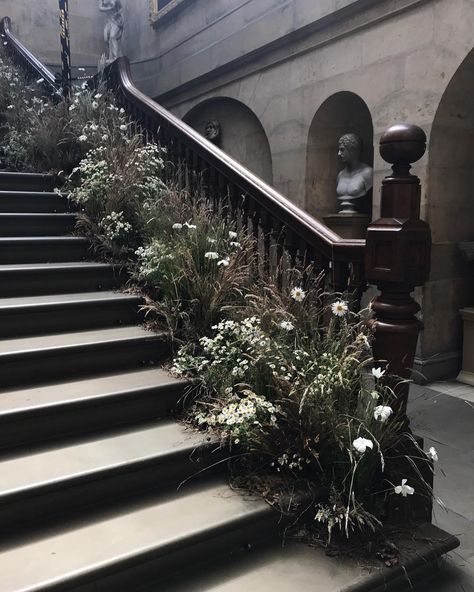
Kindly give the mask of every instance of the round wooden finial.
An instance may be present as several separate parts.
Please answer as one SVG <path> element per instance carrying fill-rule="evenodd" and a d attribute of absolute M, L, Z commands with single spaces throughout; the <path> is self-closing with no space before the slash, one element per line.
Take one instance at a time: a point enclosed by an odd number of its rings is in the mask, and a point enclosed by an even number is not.
<path fill-rule="evenodd" d="M 394 165 L 405 165 L 416 162 L 424 155 L 426 148 L 426 134 L 421 128 L 415 125 L 405 124 L 398 124 L 389 128 L 382 136 L 380 142 L 380 153 L 383 159 L 387 162 Z"/>

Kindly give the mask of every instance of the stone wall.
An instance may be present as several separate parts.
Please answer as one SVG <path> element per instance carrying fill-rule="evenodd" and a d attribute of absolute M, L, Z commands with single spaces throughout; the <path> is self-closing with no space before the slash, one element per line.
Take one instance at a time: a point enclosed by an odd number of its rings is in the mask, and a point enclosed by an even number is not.
<path fill-rule="evenodd" d="M 57 70 L 60 64 L 59 11 L 58 0 L 2 0 L 0 6 L 0 17 L 9 16 L 12 20 L 14 34 L 36 55 L 44 62 Z M 70 22 L 72 63 L 77 66 L 92 65 L 96 68 L 100 54 L 104 52 L 103 33 L 103 18 L 98 9 L 98 0 L 70 1 Z"/>

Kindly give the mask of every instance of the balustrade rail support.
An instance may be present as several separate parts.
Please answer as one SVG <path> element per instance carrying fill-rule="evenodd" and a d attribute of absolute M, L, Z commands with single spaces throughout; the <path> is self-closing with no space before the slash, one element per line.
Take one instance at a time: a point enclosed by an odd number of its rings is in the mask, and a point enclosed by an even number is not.
<path fill-rule="evenodd" d="M 381 217 L 370 224 L 367 234 L 365 263 L 366 277 L 369 283 L 377 285 L 381 293 L 373 303 L 375 336 L 374 347 L 374 359 L 385 362 L 390 373 L 404 379 L 410 379 L 418 337 L 423 325 L 416 315 L 421 308 L 410 295 L 416 286 L 421 286 L 428 280 L 430 269 L 431 235 L 429 225 L 420 219 L 420 202 L 421 190 L 419 177 L 410 174 L 411 165 L 422 157 L 426 149 L 426 136 L 422 129 L 414 125 L 403 124 L 390 127 L 383 135 L 380 142 L 380 153 L 383 159 L 392 165 L 393 173 L 382 181 Z M 409 383 L 397 381 L 392 385 L 397 396 L 393 408 L 403 427 L 408 427 L 408 420 L 406 415 Z"/>

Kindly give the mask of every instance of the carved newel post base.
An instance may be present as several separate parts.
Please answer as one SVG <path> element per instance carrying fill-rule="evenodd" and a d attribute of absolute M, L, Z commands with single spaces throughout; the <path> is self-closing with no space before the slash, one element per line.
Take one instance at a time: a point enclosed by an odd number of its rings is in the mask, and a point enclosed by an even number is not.
<path fill-rule="evenodd" d="M 392 164 L 393 174 L 383 180 L 381 200 L 381 217 L 370 225 L 367 232 L 366 265 L 366 276 L 369 283 L 376 284 L 381 293 L 373 304 L 375 333 L 374 356 L 378 361 L 386 361 L 388 372 L 402 378 L 409 378 L 413 365 L 417 340 L 423 324 L 415 316 L 421 310 L 410 294 L 416 286 L 421 286 L 428 280 L 430 267 L 431 234 L 428 224 L 420 219 L 420 180 L 410 173 L 411 164 L 423 156 L 426 146 L 426 136 L 422 129 L 412 125 L 395 125 L 385 132 L 380 140 L 380 153 L 384 160 Z M 408 427 L 406 413 L 408 390 L 409 385 L 396 382 L 392 385 L 397 398 L 392 406 L 401 422 L 402 429 Z"/>

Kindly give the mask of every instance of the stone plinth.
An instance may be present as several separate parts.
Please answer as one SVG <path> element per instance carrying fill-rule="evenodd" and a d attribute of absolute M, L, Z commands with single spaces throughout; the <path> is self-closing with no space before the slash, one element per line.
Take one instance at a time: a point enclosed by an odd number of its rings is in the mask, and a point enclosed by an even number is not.
<path fill-rule="evenodd" d="M 460 310 L 464 323 L 463 352 L 463 364 L 462 369 L 457 378 L 457 381 L 474 386 L 474 307 L 468 307 Z"/>
<path fill-rule="evenodd" d="M 370 217 L 364 214 L 357 214 L 359 213 L 350 214 L 339 213 L 322 217 L 325 225 L 345 239 L 365 239 L 367 228 L 370 222 Z"/>

